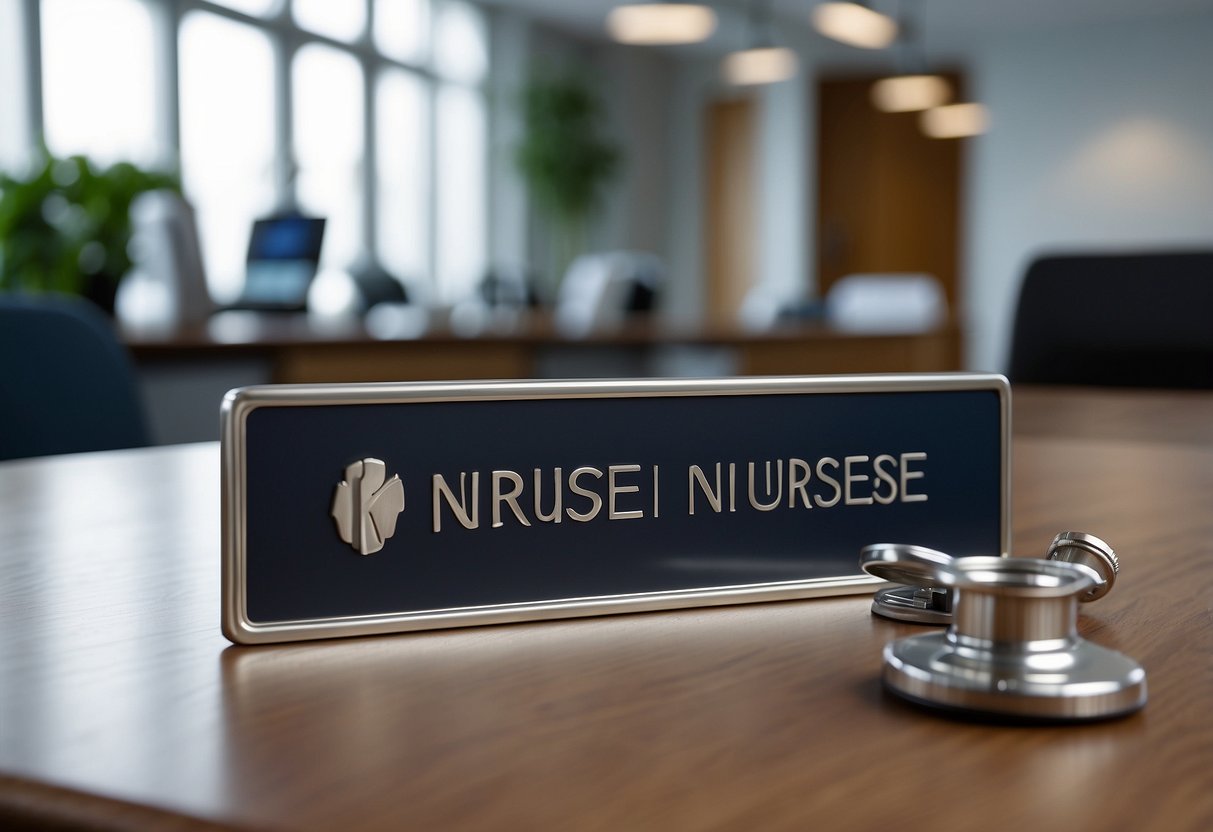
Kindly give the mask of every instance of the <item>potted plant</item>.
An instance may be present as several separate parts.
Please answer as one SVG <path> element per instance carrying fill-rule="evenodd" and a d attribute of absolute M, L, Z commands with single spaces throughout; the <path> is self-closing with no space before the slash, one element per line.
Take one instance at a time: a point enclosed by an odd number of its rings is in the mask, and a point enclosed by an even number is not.
<path fill-rule="evenodd" d="M 603 187 L 613 178 L 620 164 L 620 153 L 616 146 L 600 134 L 601 105 L 593 90 L 580 76 L 572 74 L 541 73 L 531 79 L 522 93 L 524 135 L 516 150 L 516 160 L 537 210 L 548 221 L 554 241 L 555 286 L 574 258 L 584 250 L 588 221 L 600 198 Z"/>
<path fill-rule="evenodd" d="M 175 175 L 144 170 L 124 161 L 102 169 L 83 156 L 57 158 L 45 150 L 26 175 L 0 174 L 0 291 L 59 292 L 83 295 L 112 315 L 118 283 L 131 266 L 128 249 L 131 233 L 129 213 L 131 202 L 142 192 L 165 188 L 180 191 L 179 180 Z"/>

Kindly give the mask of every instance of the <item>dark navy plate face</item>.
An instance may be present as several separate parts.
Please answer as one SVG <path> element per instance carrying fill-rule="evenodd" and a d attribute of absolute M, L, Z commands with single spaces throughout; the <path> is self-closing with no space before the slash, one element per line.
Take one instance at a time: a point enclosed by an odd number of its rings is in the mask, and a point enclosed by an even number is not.
<path fill-rule="evenodd" d="M 328 619 L 530 604 L 556 600 L 668 592 L 856 576 L 859 549 L 874 542 L 909 542 L 959 555 L 1000 554 L 1005 547 L 1004 387 L 985 380 L 974 389 L 927 389 L 910 392 L 830 392 L 438 401 L 342 404 L 256 404 L 244 419 L 244 615 L 252 626 Z M 405 504 L 381 549 L 365 556 L 343 539 L 332 513 L 335 492 L 352 464 L 366 458 L 383 460 L 387 478 L 400 477 Z"/>

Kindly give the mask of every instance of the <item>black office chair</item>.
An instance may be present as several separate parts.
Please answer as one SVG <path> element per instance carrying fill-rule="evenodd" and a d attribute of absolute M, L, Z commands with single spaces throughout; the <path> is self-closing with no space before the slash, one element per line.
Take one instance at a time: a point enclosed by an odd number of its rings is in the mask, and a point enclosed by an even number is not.
<path fill-rule="evenodd" d="M 136 379 L 127 353 L 114 336 L 110 323 L 92 303 L 65 296 L 0 295 L 0 460 L 76 452 L 147 446 L 147 429 Z"/>
<path fill-rule="evenodd" d="M 1056 256 L 1040 258 L 1031 265 L 1023 281 L 1013 330 L 1009 378 L 1018 383 L 1202 389 L 1213 389 L 1213 252 Z"/>

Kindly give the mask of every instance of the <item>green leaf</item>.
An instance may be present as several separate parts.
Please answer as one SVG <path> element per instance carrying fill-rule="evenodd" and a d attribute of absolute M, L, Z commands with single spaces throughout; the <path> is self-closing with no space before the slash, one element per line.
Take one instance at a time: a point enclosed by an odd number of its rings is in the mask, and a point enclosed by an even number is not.
<path fill-rule="evenodd" d="M 26 173 L 0 172 L 0 290 L 51 291 L 86 293 L 91 281 L 114 286 L 132 266 L 127 252 L 131 234 L 129 211 L 131 203 L 142 192 L 163 188 L 180 192 L 179 176 L 170 172 L 147 171 L 124 161 L 101 170 L 84 156 L 56 157 L 44 149 L 36 164 Z M 102 263 L 98 269 L 87 272 L 81 269 L 81 254 L 93 242 L 85 263 Z M 98 244 L 104 257 L 95 257 Z"/>

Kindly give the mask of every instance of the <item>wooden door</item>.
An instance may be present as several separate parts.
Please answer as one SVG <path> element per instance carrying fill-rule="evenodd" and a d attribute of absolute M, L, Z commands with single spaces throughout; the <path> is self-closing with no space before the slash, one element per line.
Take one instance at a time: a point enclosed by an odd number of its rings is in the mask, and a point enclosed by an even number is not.
<path fill-rule="evenodd" d="M 961 159 L 962 141 L 927 138 L 918 128 L 918 113 L 883 113 L 870 104 L 869 90 L 876 77 L 819 81 L 818 92 L 818 205 L 816 239 L 818 287 L 822 295 L 843 275 L 868 272 L 918 272 L 931 274 L 941 281 L 954 317 L 957 301 Z M 959 91 L 959 77 L 948 76 L 950 82 Z"/>
<path fill-rule="evenodd" d="M 755 119 L 754 106 L 749 99 L 713 101 L 708 107 L 706 129 L 706 218 L 707 312 L 710 320 L 728 323 L 735 322 L 743 300 L 754 282 L 754 197 Z"/>

